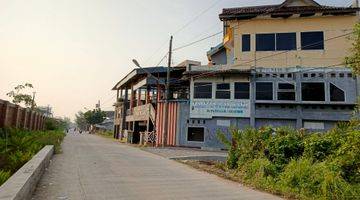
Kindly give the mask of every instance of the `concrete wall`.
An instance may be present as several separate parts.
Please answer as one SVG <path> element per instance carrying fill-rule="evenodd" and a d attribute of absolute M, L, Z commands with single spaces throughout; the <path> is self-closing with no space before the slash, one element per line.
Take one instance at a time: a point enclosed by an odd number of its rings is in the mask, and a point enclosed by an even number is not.
<path fill-rule="evenodd" d="M 225 132 L 229 138 L 228 126 L 221 126 L 224 124 L 229 124 L 241 129 L 251 126 L 257 128 L 264 126 L 271 126 L 275 127 L 284 126 L 288 126 L 299 129 L 304 127 L 304 122 L 316 123 L 320 124 L 323 128 L 318 130 L 313 129 L 309 131 L 323 131 L 331 129 L 338 122 L 350 120 L 356 101 L 358 95 L 357 88 L 357 79 L 351 74 L 351 70 L 346 68 L 320 69 L 315 70 L 307 68 L 281 68 L 273 69 L 266 68 L 256 70 L 251 76 L 247 77 L 236 75 L 221 75 L 193 80 L 190 85 L 191 88 L 190 101 L 181 104 L 179 111 L 177 137 L 177 145 L 195 147 L 225 148 L 217 138 L 216 134 L 218 130 Z M 251 113 L 250 118 L 230 117 L 213 117 L 211 120 L 204 116 L 203 118 L 190 118 L 190 102 L 193 98 L 193 94 L 194 82 L 213 82 L 213 100 L 215 97 L 215 83 L 220 82 L 231 83 L 232 82 L 250 81 L 250 89 Z M 317 102 L 309 102 L 301 100 L 301 82 L 321 82 L 325 83 L 325 101 Z M 255 99 L 256 87 L 256 82 L 269 82 L 273 83 L 273 100 L 260 101 Z M 296 99 L 293 101 L 285 101 L 277 100 L 278 83 L 293 83 L 295 86 Z M 188 127 L 202 127 L 205 129 L 204 138 L 204 142 L 194 142 L 188 141 Z M 345 92 L 346 97 L 344 102 L 331 102 L 329 87 L 330 83 L 334 84 Z M 232 85 L 230 90 L 234 91 Z M 304 73 L 309 75 L 304 77 Z M 233 91 L 231 96 L 233 99 Z"/>
<path fill-rule="evenodd" d="M 0 128 L 3 127 L 11 127 L 22 128 L 30 130 L 42 130 L 44 127 L 44 123 L 46 118 L 45 116 L 41 114 L 19 106 L 3 100 L 0 100 Z"/>
<path fill-rule="evenodd" d="M 0 188 L 0 200 L 21 200 L 30 199 L 33 192 L 35 188 L 51 158 L 54 152 L 54 148 L 52 145 L 48 145 L 41 150 L 29 161 L 21 168 L 6 181 Z"/>
<path fill-rule="evenodd" d="M 287 19 L 277 18 L 259 18 L 248 20 L 235 21 L 237 20 L 227 22 L 231 29 L 235 29 L 232 36 L 234 42 L 233 46 L 230 50 L 234 52 L 234 56 L 228 55 L 232 58 L 227 58 L 230 60 L 235 59 L 235 65 L 239 65 L 242 68 L 248 68 L 252 66 L 270 67 L 292 67 L 296 66 L 311 67 L 318 67 L 332 65 L 338 63 L 342 63 L 345 56 L 348 54 L 351 47 L 351 41 L 346 37 L 325 41 L 325 45 L 324 50 L 296 50 L 285 53 L 260 60 L 259 58 L 276 54 L 280 52 L 278 51 L 259 52 L 255 51 L 256 47 L 255 36 L 256 33 L 274 33 L 297 32 L 297 48 L 301 47 L 301 42 L 300 33 L 310 31 L 323 31 L 325 40 L 351 32 L 354 25 L 357 21 L 357 16 L 315 16 L 313 17 L 291 17 Z M 242 52 L 242 34 L 251 34 L 251 52 Z M 253 60 L 258 59 L 256 62 Z"/>
<path fill-rule="evenodd" d="M 215 54 L 211 56 L 211 58 L 212 64 L 217 65 L 227 64 L 227 58 L 226 51 L 227 50 L 223 49 L 222 50 Z"/>

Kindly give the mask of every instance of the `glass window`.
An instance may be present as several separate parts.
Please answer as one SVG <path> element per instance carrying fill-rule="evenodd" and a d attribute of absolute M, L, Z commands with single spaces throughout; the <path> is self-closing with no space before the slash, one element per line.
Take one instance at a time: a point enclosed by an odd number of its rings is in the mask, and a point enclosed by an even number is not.
<path fill-rule="evenodd" d="M 230 99 L 231 92 L 230 91 L 230 84 L 228 83 L 221 83 L 216 85 L 216 99 Z"/>
<path fill-rule="evenodd" d="M 203 142 L 204 142 L 204 128 L 202 127 L 188 127 L 188 141 Z"/>
<path fill-rule="evenodd" d="M 323 50 L 324 48 L 324 33 L 320 31 L 318 32 L 302 32 L 301 35 L 301 44 L 302 50 Z"/>
<path fill-rule="evenodd" d="M 273 86 L 272 82 L 257 82 L 256 85 L 256 100 L 273 100 Z"/>
<path fill-rule="evenodd" d="M 246 82 L 238 82 L 234 84 L 235 88 L 235 99 L 249 99 L 250 97 L 250 84 Z"/>
<path fill-rule="evenodd" d="M 325 94 L 324 83 L 302 83 L 302 100 L 305 101 L 325 101 Z"/>
<path fill-rule="evenodd" d="M 251 43 L 250 34 L 244 34 L 246 35 L 242 35 L 242 50 L 243 52 L 250 51 L 251 51 Z"/>
<path fill-rule="evenodd" d="M 279 83 L 278 86 L 278 100 L 287 100 L 294 101 L 295 99 L 295 85 L 290 83 Z"/>
<path fill-rule="evenodd" d="M 330 83 L 330 101 L 339 102 L 341 102 L 345 101 L 345 92 L 336 86 L 334 84 Z"/>
<path fill-rule="evenodd" d="M 256 51 L 275 51 L 275 34 L 256 34 Z"/>
<path fill-rule="evenodd" d="M 197 99 L 211 99 L 212 97 L 212 83 L 208 82 L 206 83 L 194 83 L 194 98 Z"/>
<path fill-rule="evenodd" d="M 276 50 L 280 51 L 289 50 L 296 50 L 296 33 L 277 33 L 276 36 Z"/>

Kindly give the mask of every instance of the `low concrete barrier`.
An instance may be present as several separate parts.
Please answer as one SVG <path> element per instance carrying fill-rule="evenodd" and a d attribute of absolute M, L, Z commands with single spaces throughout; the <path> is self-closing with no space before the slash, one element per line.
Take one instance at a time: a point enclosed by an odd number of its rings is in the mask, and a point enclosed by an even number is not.
<path fill-rule="evenodd" d="M 21 168 L 6 181 L 0 188 L 0 200 L 23 200 L 30 199 L 33 192 L 35 188 L 51 158 L 54 152 L 54 146 L 48 145 L 41 150 L 29 161 Z"/>

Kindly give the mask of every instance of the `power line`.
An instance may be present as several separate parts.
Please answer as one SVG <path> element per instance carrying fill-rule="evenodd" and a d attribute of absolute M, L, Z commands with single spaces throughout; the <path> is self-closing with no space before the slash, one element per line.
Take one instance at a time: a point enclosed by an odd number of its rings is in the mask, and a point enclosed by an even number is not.
<path fill-rule="evenodd" d="M 175 51 L 188 47 L 205 40 L 213 37 L 223 33 L 223 31 L 221 31 L 213 34 L 200 39 L 189 43 L 174 49 L 174 51 Z M 260 16 L 266 15 L 275 10 L 277 8 L 272 8 L 274 9 L 270 9 L 264 13 L 259 15 Z M 232 28 L 234 29 L 240 26 L 241 25 L 243 25 L 250 22 L 251 21 L 246 21 L 242 23 L 239 23 Z"/>
<path fill-rule="evenodd" d="M 168 51 L 161 59 L 156 66 L 159 66 L 164 60 L 168 55 L 169 53 Z"/>
<path fill-rule="evenodd" d="M 218 0 L 216 1 L 207 8 L 201 12 L 188 22 L 181 27 L 176 31 L 172 34 L 175 35 L 177 34 L 186 28 L 188 26 L 199 18 L 201 17 L 199 16 L 201 16 L 207 12 L 223 0 Z"/>
<path fill-rule="evenodd" d="M 192 42 L 188 44 L 186 44 L 184 45 L 173 49 L 173 51 L 176 51 L 187 47 L 205 40 L 216 36 L 223 33 L 223 31 L 219 31 L 221 32 L 218 32 L 214 34 L 208 36 Z"/>
<path fill-rule="evenodd" d="M 175 35 L 177 34 L 183 30 L 188 26 L 191 24 L 215 6 L 223 0 L 217 0 L 207 8 L 201 12 L 185 24 L 177 30 L 175 31 L 173 35 Z M 154 52 L 149 58 L 145 60 L 146 65 L 150 60 L 152 58 L 162 49 L 166 46 L 167 42 L 167 40 L 155 51 Z M 161 60 L 160 63 L 162 62 Z M 157 66 L 160 64 L 156 65 Z"/>

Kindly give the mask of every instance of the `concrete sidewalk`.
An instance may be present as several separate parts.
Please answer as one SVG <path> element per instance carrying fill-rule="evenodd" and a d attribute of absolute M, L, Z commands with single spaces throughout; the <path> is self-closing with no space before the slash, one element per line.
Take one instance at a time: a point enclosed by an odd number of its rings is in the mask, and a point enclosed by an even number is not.
<path fill-rule="evenodd" d="M 33 199 L 40 200 L 50 199 L 75 200 L 93 200 L 144 199 L 246 199 L 281 199 L 275 196 L 250 189 L 239 184 L 225 180 L 209 174 L 195 170 L 187 166 L 154 154 L 143 151 L 126 145 L 122 145 L 114 141 L 94 135 L 76 135 L 70 134 L 65 139 L 63 145 L 63 153 L 55 156 L 48 169 L 45 173 L 36 190 Z"/>

